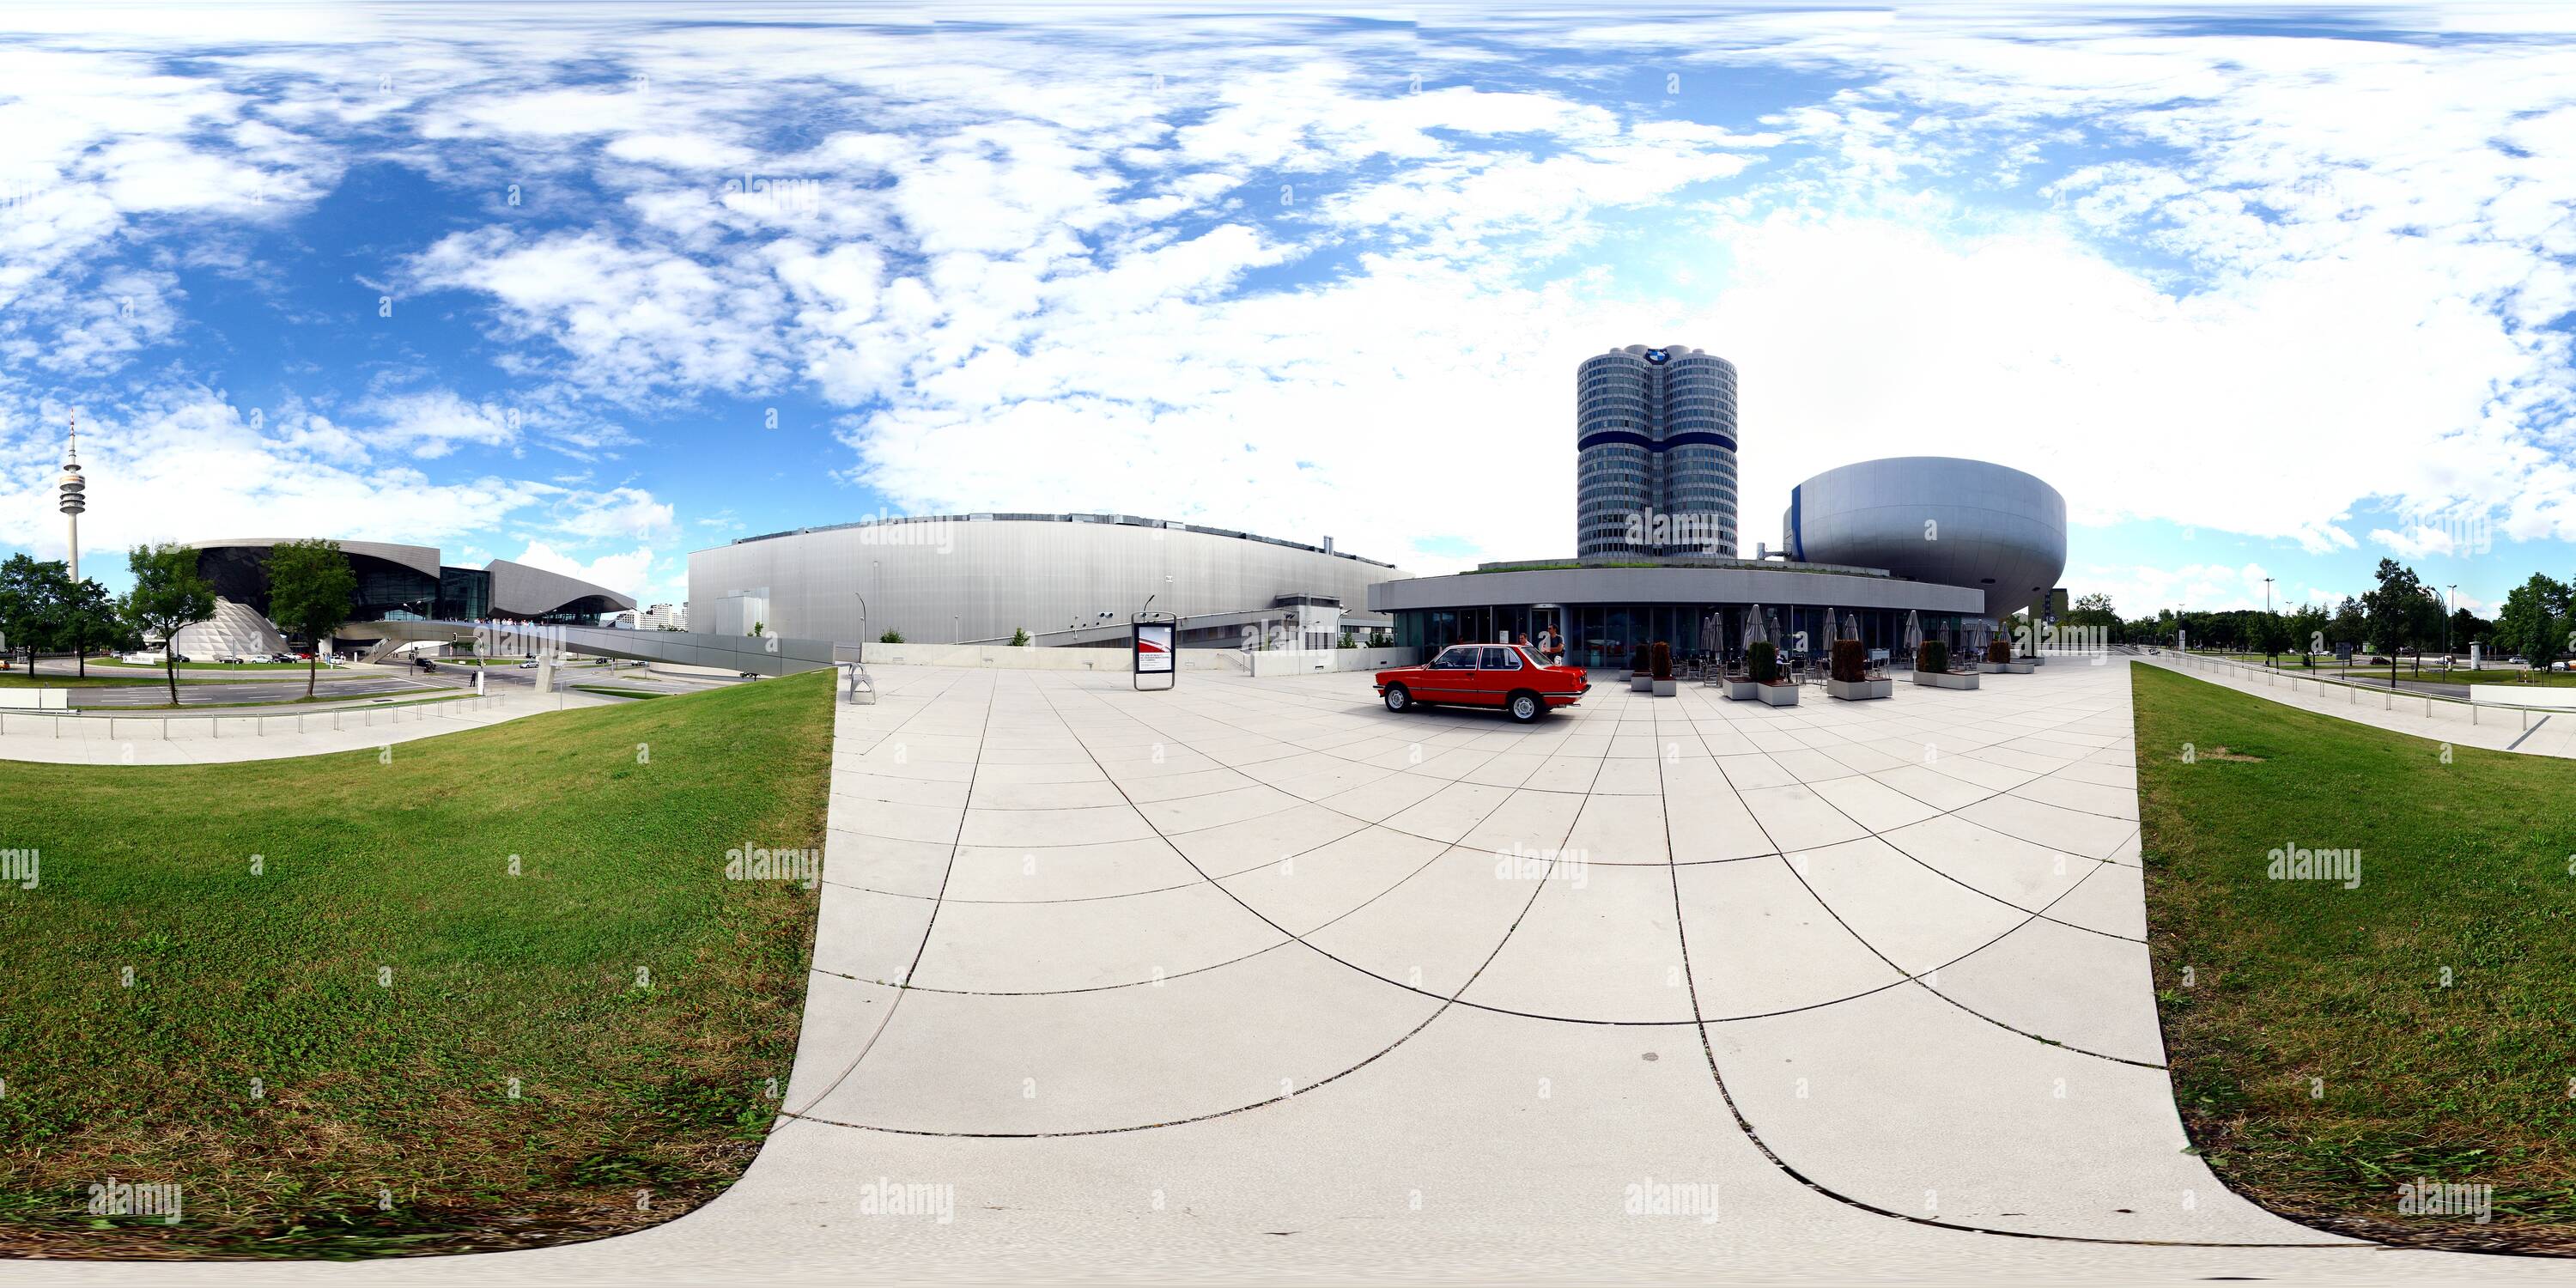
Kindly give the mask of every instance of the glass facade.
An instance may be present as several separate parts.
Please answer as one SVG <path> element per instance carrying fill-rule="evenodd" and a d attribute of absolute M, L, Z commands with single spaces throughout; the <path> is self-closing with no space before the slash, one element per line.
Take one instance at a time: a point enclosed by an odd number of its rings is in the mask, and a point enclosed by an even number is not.
<path fill-rule="evenodd" d="M 1577 556 L 1601 558 L 1712 554 L 1730 557 L 1737 555 L 1736 370 L 1724 358 L 1686 347 L 1658 348 L 1635 345 L 1584 360 L 1577 372 Z"/>
<path fill-rule="evenodd" d="M 1745 615 L 1752 604 L 1588 604 L 1563 606 L 1499 605 L 1452 609 L 1400 610 L 1394 613 L 1397 645 L 1434 651 L 1453 643 L 1528 638 L 1534 643 L 1547 626 L 1556 625 L 1564 637 L 1566 663 L 1595 669 L 1634 670 L 1643 647 L 1661 639 L 1669 644 L 1676 659 L 1711 654 L 1730 661 L 1743 657 Z M 1857 620 L 1857 636 L 1872 653 L 1894 656 L 1902 644 L 1907 610 L 1846 608 L 1841 606 L 1768 604 L 1761 606 L 1774 640 L 1790 656 L 1821 657 L 1829 652 L 1828 608 L 1836 621 Z M 1972 632 L 1966 615 L 1919 613 L 1916 619 L 1925 637 L 1962 647 Z M 1717 615 L 1719 628 L 1712 642 L 1705 632 L 1711 614 Z"/>
<path fill-rule="evenodd" d="M 487 570 L 442 566 L 439 579 L 437 616 L 446 620 L 480 620 L 488 616 L 491 591 L 491 576 Z"/>

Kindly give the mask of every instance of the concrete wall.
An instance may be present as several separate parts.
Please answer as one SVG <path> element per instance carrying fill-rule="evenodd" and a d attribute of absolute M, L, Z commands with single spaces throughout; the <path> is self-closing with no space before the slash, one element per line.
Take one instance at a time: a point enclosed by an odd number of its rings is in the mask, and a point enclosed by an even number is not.
<path fill-rule="evenodd" d="M 863 645 L 862 660 L 869 665 L 947 666 L 1029 670 L 1088 671 L 1109 674 L 1127 674 L 1131 668 L 1130 654 L 1126 648 L 1054 648 L 1016 647 L 1000 644 L 888 644 L 871 642 Z M 1243 654 L 1235 650 L 1185 649 L 1177 653 L 1184 671 L 1215 671 L 1236 674 L 1244 674 Z"/>
<path fill-rule="evenodd" d="M 0 688 L 0 707 L 20 709 L 68 709 L 68 690 L 60 688 Z"/>
<path fill-rule="evenodd" d="M 1241 655 L 1251 660 L 1251 675 L 1262 677 L 1283 675 L 1346 672 L 1369 672 L 1414 664 L 1420 660 L 1421 649 L 1389 647 L 1321 650 L 1279 650 L 1250 652 Z"/>

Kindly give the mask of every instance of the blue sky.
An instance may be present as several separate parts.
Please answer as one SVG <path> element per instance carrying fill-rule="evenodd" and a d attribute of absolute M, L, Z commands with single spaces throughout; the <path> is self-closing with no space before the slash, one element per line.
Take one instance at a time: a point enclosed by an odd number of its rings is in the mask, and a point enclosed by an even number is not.
<path fill-rule="evenodd" d="M 2357 593 L 2391 553 L 2481 607 L 2536 570 L 2576 574 L 2570 317 L 2576 306 L 2576 27 L 2539 7 L 2080 14 L 1966 6 L 1689 12 L 1419 8 L 1403 20 L 1149 15 L 1145 10 L 909 11 L 709 10 L 467 5 L 381 10 L 295 6 L 20 12 L 0 24 L 0 548 L 62 552 L 48 486 L 74 408 L 92 481 L 87 570 L 121 585 L 117 547 L 146 540 L 313 533 L 441 545 L 452 562 L 512 557 L 597 578 L 650 602 L 684 597 L 686 552 L 748 534 L 896 513 L 1097 508 L 1336 542 L 1416 571 L 1566 554 L 1572 526 L 1572 367 L 1585 355 L 1634 342 L 1696 344 L 1741 370 L 1744 533 L 1772 541 L 1790 484 L 1845 461 L 1917 452 L 1988 457 L 2055 482 L 2077 521 L 2066 582 L 2131 612 L 2260 604 Z"/>

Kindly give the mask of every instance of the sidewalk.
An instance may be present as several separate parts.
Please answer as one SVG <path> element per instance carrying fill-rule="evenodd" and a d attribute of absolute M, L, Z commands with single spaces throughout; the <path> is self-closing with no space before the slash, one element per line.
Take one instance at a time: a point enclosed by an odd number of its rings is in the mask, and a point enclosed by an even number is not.
<path fill-rule="evenodd" d="M 0 761 L 109 765 L 209 764 L 298 757 L 367 749 L 497 724 L 540 712 L 610 704 L 613 700 L 580 693 L 539 694 L 529 692 L 375 707 L 232 709 L 200 715 L 96 715 L 0 711 Z"/>
<path fill-rule="evenodd" d="M 2199 658 L 2180 658 L 2170 654 L 2135 655 L 2133 659 L 2291 706 L 2429 740 L 2526 754 L 2576 758 L 2576 712 L 2552 712 L 2475 704 L 2380 687 L 2327 683 L 2288 673 Z"/>

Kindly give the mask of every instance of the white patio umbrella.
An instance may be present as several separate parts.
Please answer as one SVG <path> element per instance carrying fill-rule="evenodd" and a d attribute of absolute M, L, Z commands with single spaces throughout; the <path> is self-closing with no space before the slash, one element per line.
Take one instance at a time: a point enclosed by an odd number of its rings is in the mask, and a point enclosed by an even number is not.
<path fill-rule="evenodd" d="M 1923 642 L 1923 636 L 1917 612 L 1910 609 L 1906 616 L 1901 647 L 1902 647 L 1905 661 L 1910 665 L 1919 655 L 1920 647 Z"/>
<path fill-rule="evenodd" d="M 1746 612 L 1746 621 L 1742 642 L 1747 649 L 1757 643 L 1766 642 L 1769 638 L 1766 627 L 1764 612 L 1758 604 L 1753 604 Z"/>

